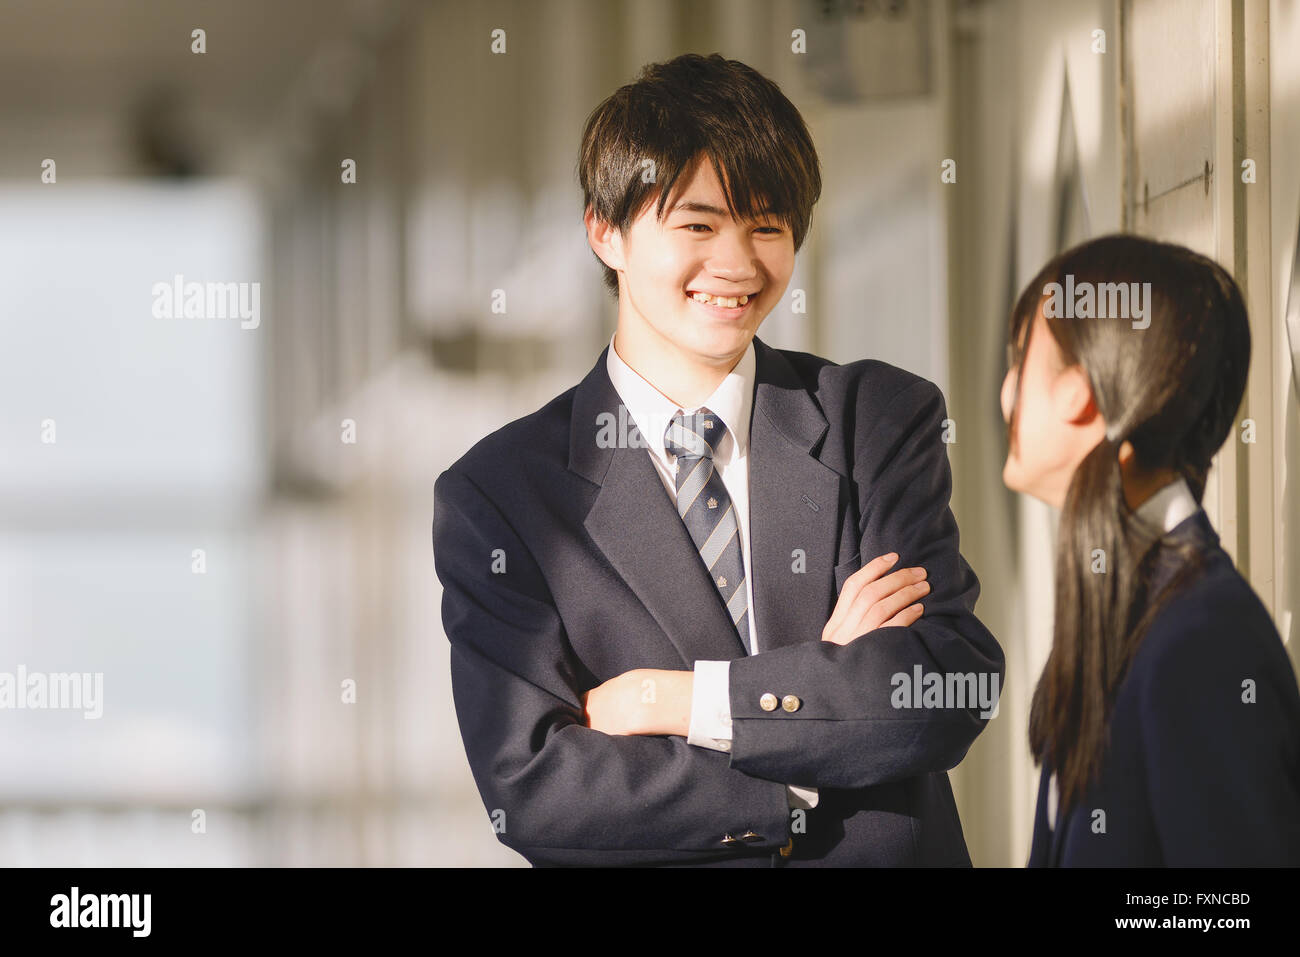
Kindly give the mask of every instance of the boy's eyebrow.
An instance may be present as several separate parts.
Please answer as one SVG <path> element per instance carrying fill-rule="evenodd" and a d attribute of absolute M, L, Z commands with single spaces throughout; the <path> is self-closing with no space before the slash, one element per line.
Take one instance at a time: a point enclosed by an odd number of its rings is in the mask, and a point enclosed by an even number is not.
<path fill-rule="evenodd" d="M 674 206 L 669 212 L 686 211 L 721 216 L 729 215 L 728 211 L 709 204 L 695 201 L 683 200 Z M 760 217 L 767 217 L 772 215 L 771 209 L 766 207 L 758 212 Z"/>

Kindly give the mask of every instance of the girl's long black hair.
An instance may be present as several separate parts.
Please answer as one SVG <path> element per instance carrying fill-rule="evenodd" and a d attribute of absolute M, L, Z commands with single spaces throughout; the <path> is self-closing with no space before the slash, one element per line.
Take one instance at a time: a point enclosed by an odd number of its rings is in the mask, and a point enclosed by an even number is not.
<path fill-rule="evenodd" d="M 1088 376 L 1096 405 L 1108 427 L 1106 437 L 1084 458 L 1074 474 L 1061 511 L 1055 569 L 1054 644 L 1032 700 L 1028 737 L 1035 760 L 1056 770 L 1062 814 L 1082 798 L 1102 762 L 1115 695 L 1144 634 L 1166 596 L 1195 574 L 1201 559 L 1196 549 L 1149 537 L 1135 521 L 1124 495 L 1117 453 L 1124 440 L 1131 442 L 1141 467 L 1176 469 L 1200 504 L 1212 457 L 1230 433 L 1244 392 L 1250 356 L 1250 335 L 1244 300 L 1233 278 L 1214 261 L 1183 247 L 1131 235 L 1108 235 L 1077 246 L 1053 258 L 1023 290 L 1011 316 L 1009 364 L 1021 371 L 1035 317 L 1051 283 L 1093 284 L 1093 318 L 1044 317 L 1068 365 L 1080 364 Z M 1133 328 L 1137 319 L 1131 294 L 1127 316 L 1100 318 L 1096 307 L 1104 294 L 1112 306 L 1119 302 L 1117 282 L 1146 297 L 1146 328 Z M 1152 566 L 1161 547 L 1176 548 L 1177 575 L 1158 595 L 1149 594 Z M 1094 572 L 1096 549 L 1101 549 L 1106 570 Z M 1016 415 L 1013 407 L 1007 440 L 1014 444 Z"/>

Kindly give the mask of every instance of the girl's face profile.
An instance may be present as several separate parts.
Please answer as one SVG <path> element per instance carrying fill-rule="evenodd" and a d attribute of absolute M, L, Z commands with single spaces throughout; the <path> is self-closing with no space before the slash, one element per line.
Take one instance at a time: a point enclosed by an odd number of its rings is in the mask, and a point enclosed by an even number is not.
<path fill-rule="evenodd" d="M 1004 420 L 1010 423 L 1015 404 L 1015 422 L 1002 476 L 1009 489 L 1030 495 L 1060 509 L 1076 467 L 1105 435 L 1105 424 L 1094 403 L 1087 375 L 1079 364 L 1068 364 L 1042 314 L 1041 303 L 1035 314 L 1021 369 L 1020 394 L 1016 400 L 1017 369 L 1013 366 L 1005 376 L 1001 391 L 1001 408 Z"/>

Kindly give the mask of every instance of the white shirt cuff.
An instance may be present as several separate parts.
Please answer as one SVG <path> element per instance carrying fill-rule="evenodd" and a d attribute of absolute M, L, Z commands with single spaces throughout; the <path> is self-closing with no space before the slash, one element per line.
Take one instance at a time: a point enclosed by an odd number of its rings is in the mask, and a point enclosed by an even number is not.
<path fill-rule="evenodd" d="M 816 788 L 795 786 L 787 784 L 787 799 L 791 808 L 813 809 L 818 805 L 819 794 Z"/>
<path fill-rule="evenodd" d="M 693 693 L 687 740 L 688 744 L 725 752 L 730 752 L 732 738 L 732 722 L 729 695 L 729 661 L 713 661 L 697 660 L 694 669 Z"/>
<path fill-rule="evenodd" d="M 713 661 L 697 660 L 695 664 L 691 713 L 689 720 L 687 742 L 692 745 L 725 752 L 730 752 L 732 741 L 732 722 L 729 693 L 729 661 Z M 787 785 L 787 798 L 790 807 L 807 809 L 816 808 L 819 796 L 816 788 Z"/>

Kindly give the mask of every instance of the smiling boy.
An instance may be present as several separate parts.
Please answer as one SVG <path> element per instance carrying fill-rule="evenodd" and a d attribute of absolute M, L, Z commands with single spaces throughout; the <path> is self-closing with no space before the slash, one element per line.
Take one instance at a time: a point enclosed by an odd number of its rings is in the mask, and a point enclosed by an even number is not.
<path fill-rule="evenodd" d="M 821 186 L 818 158 L 802 118 L 777 87 L 752 69 L 714 54 L 652 65 L 595 109 L 584 132 L 579 165 L 588 241 L 619 304 L 611 342 L 584 380 L 537 411 L 485 437 L 437 479 L 433 541 L 458 719 L 472 773 L 501 841 L 537 865 L 687 864 L 708 866 L 970 864 L 946 771 L 959 762 L 986 721 L 975 706 L 900 710 L 890 701 L 894 675 L 925 671 L 1003 676 L 1003 651 L 973 614 L 979 583 L 957 550 L 939 389 L 914 374 L 868 359 L 846 365 L 765 345 L 755 334 L 786 292 Z M 635 424 L 628 440 L 609 441 L 611 419 Z"/>

